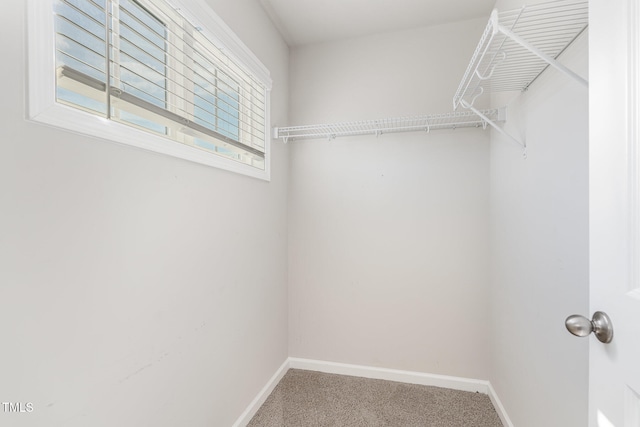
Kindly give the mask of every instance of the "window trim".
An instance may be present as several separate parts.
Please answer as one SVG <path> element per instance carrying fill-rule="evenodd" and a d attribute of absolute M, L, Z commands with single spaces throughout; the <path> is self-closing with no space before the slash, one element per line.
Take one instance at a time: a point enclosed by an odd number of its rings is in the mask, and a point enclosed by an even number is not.
<path fill-rule="evenodd" d="M 56 0 L 28 0 L 25 6 L 27 8 L 28 76 L 27 119 L 85 135 L 92 136 L 210 166 L 269 181 L 271 168 L 270 96 L 272 81 L 268 70 L 221 19 L 201 0 L 171 0 L 172 7 L 179 10 L 192 24 L 197 25 L 210 40 L 221 48 L 239 65 L 254 75 L 265 87 L 265 169 L 261 170 L 249 165 L 190 146 L 64 105 L 56 101 L 55 33 L 53 8 Z"/>

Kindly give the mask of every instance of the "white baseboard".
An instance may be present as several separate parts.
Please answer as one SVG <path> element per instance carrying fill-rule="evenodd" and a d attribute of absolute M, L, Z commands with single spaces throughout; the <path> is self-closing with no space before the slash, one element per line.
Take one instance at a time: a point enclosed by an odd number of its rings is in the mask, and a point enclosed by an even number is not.
<path fill-rule="evenodd" d="M 305 359 L 295 358 L 289 358 L 291 368 L 307 370 L 360 377 L 393 381 L 414 384 L 432 386 L 488 394 L 489 390 L 489 382 L 487 381 L 458 377 L 382 368 Z"/>
<path fill-rule="evenodd" d="M 289 369 L 289 359 L 287 359 L 280 367 L 267 383 L 233 425 L 233 427 L 242 427 L 246 426 L 257 412 Z"/>
<path fill-rule="evenodd" d="M 504 426 L 509 427 L 513 426 L 501 402 L 489 381 L 442 375 L 366 366 L 323 361 L 289 357 L 282 365 L 235 423 L 232 427 L 243 427 L 247 425 L 268 397 L 278 383 L 290 368 L 366 378 L 394 381 L 405 383 L 432 386 L 479 393 L 487 394 L 491 400 Z"/>
<path fill-rule="evenodd" d="M 489 382 L 489 391 L 488 395 L 493 404 L 496 411 L 502 422 L 504 427 L 514 427 L 514 426 L 509 417 L 493 386 Z"/>

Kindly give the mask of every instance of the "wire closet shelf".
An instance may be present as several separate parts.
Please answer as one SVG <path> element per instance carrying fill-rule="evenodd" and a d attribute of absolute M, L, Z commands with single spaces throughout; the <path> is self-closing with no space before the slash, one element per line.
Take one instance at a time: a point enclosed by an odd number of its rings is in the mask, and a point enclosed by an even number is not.
<path fill-rule="evenodd" d="M 331 139 L 342 136 L 366 135 L 413 131 L 428 131 L 438 129 L 452 129 L 466 127 L 482 127 L 491 126 L 510 140 L 523 148 L 526 158 L 526 144 L 513 137 L 496 123 L 505 121 L 506 108 L 482 110 L 474 104 L 479 97 L 496 92 L 525 91 L 550 65 L 586 87 L 589 82 L 556 60 L 588 27 L 588 0 L 557 0 L 503 12 L 493 11 L 464 75 L 453 98 L 454 112 L 411 117 L 388 118 L 377 120 L 273 128 L 273 137 L 284 141 L 319 138 Z M 457 111 L 461 105 L 467 111 Z"/>
<path fill-rule="evenodd" d="M 454 111 L 460 106 L 478 112 L 474 104 L 480 96 L 495 92 L 516 91 L 525 91 L 550 65 L 587 87 L 589 82 L 556 60 L 577 37 L 583 33 L 588 25 L 588 0 L 561 0 L 528 6 L 515 10 L 500 12 L 494 9 L 453 99 Z M 500 128 L 489 122 L 495 128 L 523 147 L 524 145 L 507 134 Z"/>
<path fill-rule="evenodd" d="M 432 130 L 477 127 L 487 128 L 487 118 L 496 121 L 504 121 L 504 109 L 492 109 L 481 111 L 483 118 L 474 112 L 468 111 L 426 115 L 409 117 L 387 118 L 383 119 L 347 122 L 329 124 L 307 125 L 287 127 L 274 127 L 274 138 L 281 139 L 285 142 L 302 139 L 315 139 L 324 138 L 329 140 L 343 136 L 368 135 L 379 135 L 389 133 L 419 131 L 429 132 Z"/>

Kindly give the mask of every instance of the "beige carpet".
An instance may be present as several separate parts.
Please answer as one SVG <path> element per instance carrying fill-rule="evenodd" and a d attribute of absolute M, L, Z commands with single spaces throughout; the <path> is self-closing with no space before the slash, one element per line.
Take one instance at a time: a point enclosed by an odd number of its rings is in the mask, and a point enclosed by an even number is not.
<path fill-rule="evenodd" d="M 249 427 L 301 427 L 314 426 L 367 427 L 406 427 L 419 426 L 442 427 L 503 427 L 501 422 L 487 395 L 441 388 L 424 386 L 299 370 L 289 370 L 251 421 Z"/>

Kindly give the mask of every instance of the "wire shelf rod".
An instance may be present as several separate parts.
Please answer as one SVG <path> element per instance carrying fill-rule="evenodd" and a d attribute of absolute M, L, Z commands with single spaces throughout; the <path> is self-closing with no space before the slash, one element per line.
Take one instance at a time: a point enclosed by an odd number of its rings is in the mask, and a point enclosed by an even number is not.
<path fill-rule="evenodd" d="M 342 122 L 330 124 L 306 125 L 287 127 L 276 127 L 273 131 L 274 138 L 282 139 L 286 142 L 294 140 L 323 138 L 332 139 L 342 136 L 371 135 L 378 135 L 390 133 L 421 131 L 429 132 L 433 130 L 476 127 L 485 129 L 489 121 L 502 121 L 504 116 L 504 110 L 492 109 L 490 110 L 478 111 L 481 115 L 471 111 L 446 113 L 419 116 L 388 118 L 384 119 L 348 122 Z"/>

